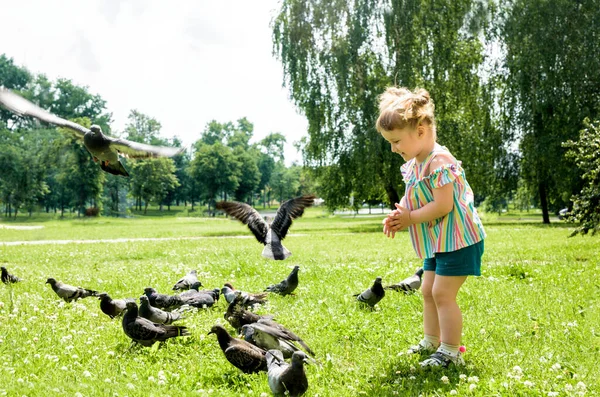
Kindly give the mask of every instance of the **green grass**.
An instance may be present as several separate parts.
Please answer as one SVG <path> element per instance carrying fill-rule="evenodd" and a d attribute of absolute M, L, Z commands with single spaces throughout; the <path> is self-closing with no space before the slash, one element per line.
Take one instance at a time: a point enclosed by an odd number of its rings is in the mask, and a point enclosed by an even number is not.
<path fill-rule="evenodd" d="M 379 275 L 391 284 L 412 273 L 419 264 L 405 232 L 392 241 L 380 233 L 380 217 L 332 217 L 315 208 L 295 223 L 285 243 L 294 255 L 286 262 L 268 262 L 260 257 L 261 248 L 254 240 L 212 236 L 249 235 L 246 229 L 231 220 L 176 217 L 122 219 L 105 218 L 78 220 L 26 222 L 45 226 L 37 230 L 0 229 L 0 241 L 206 236 L 195 240 L 142 241 L 85 244 L 0 246 L 0 262 L 25 280 L 11 287 L 0 285 L 0 395 L 17 396 L 72 395 L 95 396 L 253 396 L 270 395 L 265 374 L 244 375 L 226 361 L 213 335 L 205 335 L 217 321 L 232 330 L 222 317 L 226 307 L 222 301 L 213 309 L 191 314 L 180 323 L 188 326 L 192 336 L 169 341 L 157 348 L 131 348 L 118 319 L 112 321 L 100 312 L 97 300 L 90 298 L 71 304 L 61 303 L 44 281 L 51 276 L 69 283 L 109 292 L 114 297 L 138 297 L 147 285 L 166 293 L 180 276 L 194 267 L 206 288 L 220 287 L 227 280 L 244 290 L 258 291 L 286 276 L 293 265 L 300 264 L 300 284 L 295 297 L 271 296 L 269 305 L 257 311 L 275 315 L 278 320 L 301 336 L 316 352 L 320 365 L 307 366 L 310 396 L 375 396 L 408 395 L 443 396 L 456 389 L 458 395 L 547 396 L 549 392 L 575 396 L 584 383 L 589 396 L 599 389 L 600 317 L 600 287 L 597 276 L 600 263 L 599 237 L 567 238 L 572 229 L 489 219 L 482 277 L 469 279 L 459 294 L 459 303 L 463 310 L 467 368 L 428 372 L 417 370 L 419 358 L 400 354 L 421 338 L 421 296 L 390 292 L 373 312 L 361 309 L 351 295 L 363 290 Z M 447 375 L 448 385 L 440 380 Z"/>

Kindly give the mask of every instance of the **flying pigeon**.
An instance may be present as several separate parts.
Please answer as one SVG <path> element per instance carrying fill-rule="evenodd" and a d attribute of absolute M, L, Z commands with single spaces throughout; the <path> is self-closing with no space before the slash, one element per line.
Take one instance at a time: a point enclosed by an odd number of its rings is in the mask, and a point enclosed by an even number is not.
<path fill-rule="evenodd" d="M 92 296 L 97 296 L 97 291 L 71 286 L 55 280 L 54 278 L 48 278 L 46 282 L 48 284 L 50 284 L 55 293 L 61 298 L 67 302 Z"/>
<path fill-rule="evenodd" d="M 252 306 L 258 304 L 262 304 L 266 303 L 267 299 L 267 293 L 249 293 L 237 290 L 235 290 L 231 283 L 225 283 L 221 290 L 221 293 L 225 298 L 228 303 L 232 303 L 236 296 L 236 294 L 240 294 L 243 298 L 243 304 L 246 306 Z"/>
<path fill-rule="evenodd" d="M 172 289 L 175 290 L 186 290 L 190 288 L 193 283 L 198 282 L 197 275 L 197 271 L 192 269 L 189 273 L 178 281 L 177 282 Z"/>
<path fill-rule="evenodd" d="M 245 309 L 243 302 L 243 298 L 241 294 L 237 294 L 236 297 L 232 303 L 230 303 L 224 317 L 238 333 L 240 331 L 243 325 L 259 322 L 263 322 L 272 325 L 273 321 L 273 316 L 261 316 Z"/>
<path fill-rule="evenodd" d="M 271 285 L 264 290 L 268 292 L 273 292 L 284 296 L 292 293 L 297 287 L 299 282 L 298 277 L 299 266 L 296 265 L 286 279 L 277 284 Z"/>
<path fill-rule="evenodd" d="M 271 224 L 268 224 L 254 208 L 244 203 L 223 201 L 216 203 L 216 208 L 223 211 L 247 225 L 259 242 L 266 245 L 262 252 L 262 256 L 269 259 L 280 260 L 284 260 L 290 256 L 291 252 L 284 247 L 280 241 L 284 239 L 293 220 L 303 215 L 304 208 L 312 206 L 315 196 L 310 195 L 307 195 L 291 199 L 283 203 L 278 210 Z"/>
<path fill-rule="evenodd" d="M 298 342 L 309 354 L 314 355 L 314 353 L 301 338 L 296 335 L 279 324 L 273 326 L 257 322 L 242 326 L 242 334 L 246 340 L 266 350 L 274 349 L 281 350 L 286 358 L 291 357 L 294 352 L 300 350 L 293 343 Z"/>
<path fill-rule="evenodd" d="M 166 312 L 158 308 L 153 307 L 149 304 L 149 300 L 147 296 L 144 295 L 139 298 L 140 300 L 140 304 L 138 312 L 139 316 L 147 319 L 154 323 L 163 324 L 170 324 L 175 321 L 179 320 L 181 317 L 181 313 L 172 312 Z"/>
<path fill-rule="evenodd" d="M 374 283 L 370 288 L 359 294 L 355 294 L 354 296 L 357 297 L 357 300 L 366 304 L 372 307 L 376 304 L 385 296 L 385 292 L 381 284 L 382 279 L 381 277 L 377 277 L 374 282 Z"/>
<path fill-rule="evenodd" d="M 45 122 L 70 129 L 75 137 L 81 140 L 96 162 L 100 162 L 100 167 L 105 171 L 114 175 L 129 176 L 127 171 L 119 160 L 119 153 L 122 153 L 125 157 L 134 158 L 165 157 L 171 157 L 181 153 L 184 149 L 178 148 L 154 146 L 130 141 L 120 138 L 114 138 L 104 135 L 98 125 L 93 125 L 88 129 L 74 122 L 66 120 L 50 113 L 9 90 L 0 87 L 0 103 L 13 112 L 22 116 L 30 116 Z"/>
<path fill-rule="evenodd" d="M 123 330 L 128 337 L 144 346 L 151 346 L 157 341 L 164 341 L 170 338 L 189 335 L 185 326 L 178 326 L 158 324 L 151 321 L 145 318 L 138 316 L 138 307 L 134 300 L 128 300 L 126 306 L 127 310 L 122 321 Z"/>
<path fill-rule="evenodd" d="M 408 277 L 397 284 L 393 284 L 385 287 L 385 289 L 389 290 L 391 289 L 397 291 L 404 291 L 405 293 L 414 292 L 418 290 L 421 286 L 422 280 L 422 276 L 424 271 L 423 268 L 419 268 L 412 276 Z"/>
<path fill-rule="evenodd" d="M 208 334 L 216 334 L 220 347 L 228 361 L 245 373 L 255 373 L 261 371 L 267 371 L 267 363 L 265 357 L 266 352 L 262 349 L 244 340 L 232 337 L 222 325 L 214 325 Z"/>
<path fill-rule="evenodd" d="M 158 308 L 165 310 L 172 310 L 170 309 L 181 307 L 184 303 L 179 295 L 171 295 L 159 294 L 154 288 L 148 287 L 144 289 L 144 293 L 148 298 L 151 305 Z"/>
<path fill-rule="evenodd" d="M 301 351 L 294 352 L 291 361 L 291 365 L 285 362 L 281 351 L 275 350 L 269 350 L 266 355 L 268 370 L 268 381 L 270 389 L 275 396 L 289 395 L 291 397 L 301 396 L 308 390 L 308 380 L 304 368 L 304 363 L 306 359 L 306 355 Z"/>
<path fill-rule="evenodd" d="M 126 300 L 120 299 L 113 300 L 107 293 L 104 292 L 97 295 L 100 301 L 100 307 L 102 312 L 107 315 L 112 319 L 117 316 L 123 313 L 126 309 Z"/>
<path fill-rule="evenodd" d="M 16 283 L 22 280 L 16 276 L 11 274 L 7 271 L 6 267 L 2 266 L 1 269 L 1 280 L 4 284 L 15 283 Z"/>

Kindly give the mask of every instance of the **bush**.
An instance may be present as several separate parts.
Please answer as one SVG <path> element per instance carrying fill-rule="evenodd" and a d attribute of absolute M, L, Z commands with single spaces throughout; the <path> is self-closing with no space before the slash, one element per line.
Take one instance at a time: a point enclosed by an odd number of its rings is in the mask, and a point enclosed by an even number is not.
<path fill-rule="evenodd" d="M 96 217 L 99 215 L 100 209 L 97 207 L 87 207 L 85 211 L 85 216 L 88 217 Z"/>
<path fill-rule="evenodd" d="M 594 236 L 600 229 L 600 121 L 596 121 L 592 123 L 587 118 L 584 122 L 585 128 L 580 131 L 580 136 L 578 142 L 568 141 L 562 145 L 571 149 L 565 154 L 570 158 L 574 160 L 577 166 L 583 173 L 582 178 L 585 184 L 580 193 L 572 197 L 573 207 L 572 211 L 568 213 L 566 219 L 570 222 L 579 222 L 579 227 L 572 233 L 571 237 L 578 234 L 586 235 L 590 230 Z"/>

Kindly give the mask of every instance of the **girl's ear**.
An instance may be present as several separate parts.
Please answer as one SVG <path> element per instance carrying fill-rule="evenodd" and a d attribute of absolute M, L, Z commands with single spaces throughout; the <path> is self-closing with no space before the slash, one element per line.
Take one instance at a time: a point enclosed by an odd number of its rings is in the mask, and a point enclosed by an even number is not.
<path fill-rule="evenodd" d="M 426 131 L 425 132 L 425 128 L 423 124 L 420 124 L 417 128 L 418 137 L 420 138 L 424 136 Z"/>

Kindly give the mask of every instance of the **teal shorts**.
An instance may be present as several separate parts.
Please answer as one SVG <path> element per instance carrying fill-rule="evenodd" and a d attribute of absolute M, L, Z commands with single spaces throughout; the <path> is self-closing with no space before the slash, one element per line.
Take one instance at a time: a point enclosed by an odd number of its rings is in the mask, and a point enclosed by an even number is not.
<path fill-rule="evenodd" d="M 435 271 L 435 275 L 448 276 L 465 276 L 470 275 L 481 276 L 481 258 L 484 252 L 484 240 L 481 241 L 473 245 L 465 247 L 456 251 L 435 253 L 434 258 L 425 258 L 423 267 L 425 271 Z"/>

